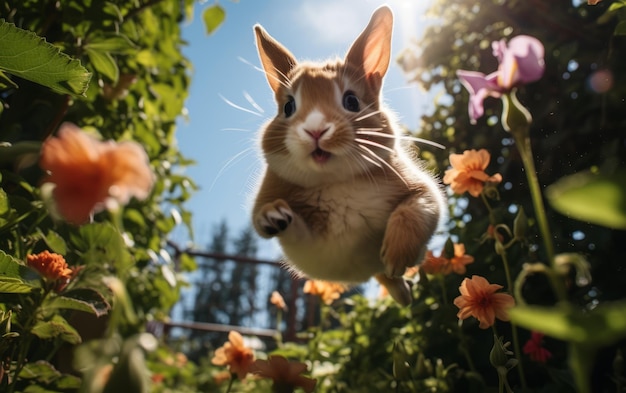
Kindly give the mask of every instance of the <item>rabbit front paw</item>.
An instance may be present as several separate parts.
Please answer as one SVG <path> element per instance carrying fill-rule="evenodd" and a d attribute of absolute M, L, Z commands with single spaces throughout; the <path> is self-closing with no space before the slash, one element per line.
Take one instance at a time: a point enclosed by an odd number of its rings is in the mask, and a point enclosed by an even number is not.
<path fill-rule="evenodd" d="M 261 207 L 255 217 L 255 223 L 260 233 L 268 237 L 276 236 L 287 229 L 292 222 L 294 215 L 287 202 L 281 199 L 276 200 L 266 204 Z"/>

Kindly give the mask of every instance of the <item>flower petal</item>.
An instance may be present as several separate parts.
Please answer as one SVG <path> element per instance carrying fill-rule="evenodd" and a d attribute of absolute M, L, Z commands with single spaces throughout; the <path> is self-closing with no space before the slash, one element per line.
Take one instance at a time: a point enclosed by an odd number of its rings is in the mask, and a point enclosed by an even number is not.
<path fill-rule="evenodd" d="M 520 35 L 515 37 L 509 41 L 508 47 L 503 54 L 499 69 L 500 74 L 498 80 L 498 85 L 504 89 L 509 90 L 514 86 L 520 83 L 524 84 L 536 81 L 542 77 L 545 68 L 544 53 L 544 48 L 540 41 L 533 37 L 524 35 Z"/>

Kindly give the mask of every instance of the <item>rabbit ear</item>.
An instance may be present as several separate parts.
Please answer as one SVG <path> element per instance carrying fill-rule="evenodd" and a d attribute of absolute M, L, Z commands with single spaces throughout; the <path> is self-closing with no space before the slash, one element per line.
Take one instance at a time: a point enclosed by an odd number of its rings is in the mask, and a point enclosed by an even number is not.
<path fill-rule="evenodd" d="M 281 85 L 285 86 L 289 85 L 288 74 L 297 63 L 294 56 L 286 48 L 267 33 L 262 26 L 258 25 L 253 26 L 256 36 L 256 41 L 260 59 L 270 86 L 275 93 Z"/>
<path fill-rule="evenodd" d="M 361 69 L 373 89 L 378 92 L 382 85 L 382 80 L 388 68 L 390 60 L 392 30 L 393 24 L 393 15 L 391 9 L 386 6 L 382 6 L 374 12 L 368 25 L 352 45 L 346 56 L 346 63 Z"/>

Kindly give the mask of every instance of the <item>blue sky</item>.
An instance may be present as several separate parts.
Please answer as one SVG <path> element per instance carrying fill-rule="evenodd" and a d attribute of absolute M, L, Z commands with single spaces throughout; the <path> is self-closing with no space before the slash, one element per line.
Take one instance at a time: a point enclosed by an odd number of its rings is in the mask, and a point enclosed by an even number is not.
<path fill-rule="evenodd" d="M 272 93 L 263 74 L 254 68 L 259 65 L 252 28 L 255 23 L 261 23 L 269 33 L 285 45 L 298 59 L 321 60 L 344 55 L 352 42 L 367 24 L 372 11 L 382 4 L 389 4 L 394 12 L 395 19 L 392 57 L 396 58 L 412 39 L 419 38 L 428 21 L 423 14 L 430 0 L 390 0 L 386 1 L 364 0 L 243 0 L 237 2 L 223 0 L 219 2 L 226 10 L 226 21 L 212 36 L 206 35 L 201 17 L 202 11 L 214 1 L 196 4 L 194 21 L 183 26 L 183 37 L 189 43 L 184 52 L 194 67 L 189 98 L 186 103 L 189 121 L 179 121 L 178 136 L 179 146 L 184 155 L 195 160 L 197 164 L 186 171 L 200 187 L 187 205 L 194 217 L 195 245 L 205 246 L 209 240 L 212 228 L 224 218 L 235 234 L 250 224 L 250 207 L 255 182 L 262 169 L 262 161 L 257 148 L 258 130 L 265 121 L 274 116 L 275 110 Z M 428 96 L 414 84 L 407 84 L 407 79 L 393 60 L 385 81 L 383 93 L 388 106 L 396 113 L 401 123 L 414 130 L 418 126 L 420 116 L 431 106 L 432 96 Z M 276 248 L 264 242 L 260 244 L 261 256 L 271 258 L 279 255 Z M 186 240 L 186 236 L 179 232 L 173 240 L 180 241 Z M 237 109 L 225 100 L 251 111 Z"/>

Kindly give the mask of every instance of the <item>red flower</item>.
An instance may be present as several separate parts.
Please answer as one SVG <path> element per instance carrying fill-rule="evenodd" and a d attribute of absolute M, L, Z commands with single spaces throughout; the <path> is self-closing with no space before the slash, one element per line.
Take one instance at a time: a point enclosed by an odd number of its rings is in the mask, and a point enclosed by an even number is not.
<path fill-rule="evenodd" d="M 92 213 L 100 211 L 106 207 L 126 204 L 133 196 L 139 199 L 145 199 L 152 188 L 154 177 L 148 163 L 148 158 L 142 146 L 135 142 L 129 141 L 118 143 L 112 141 L 102 142 L 88 135 L 75 125 L 70 123 L 62 123 L 57 136 L 47 139 L 42 146 L 40 162 L 40 167 L 49 173 L 43 181 L 53 185 L 52 194 L 54 199 L 56 212 L 67 221 L 74 224 L 82 224 L 88 221 Z"/>
<path fill-rule="evenodd" d="M 541 363 L 546 363 L 547 360 L 552 357 L 552 354 L 546 349 L 542 347 L 542 343 L 544 335 L 543 333 L 533 331 L 531 333 L 531 337 L 525 344 L 523 348 L 523 353 L 528 355 L 532 360 Z"/>

